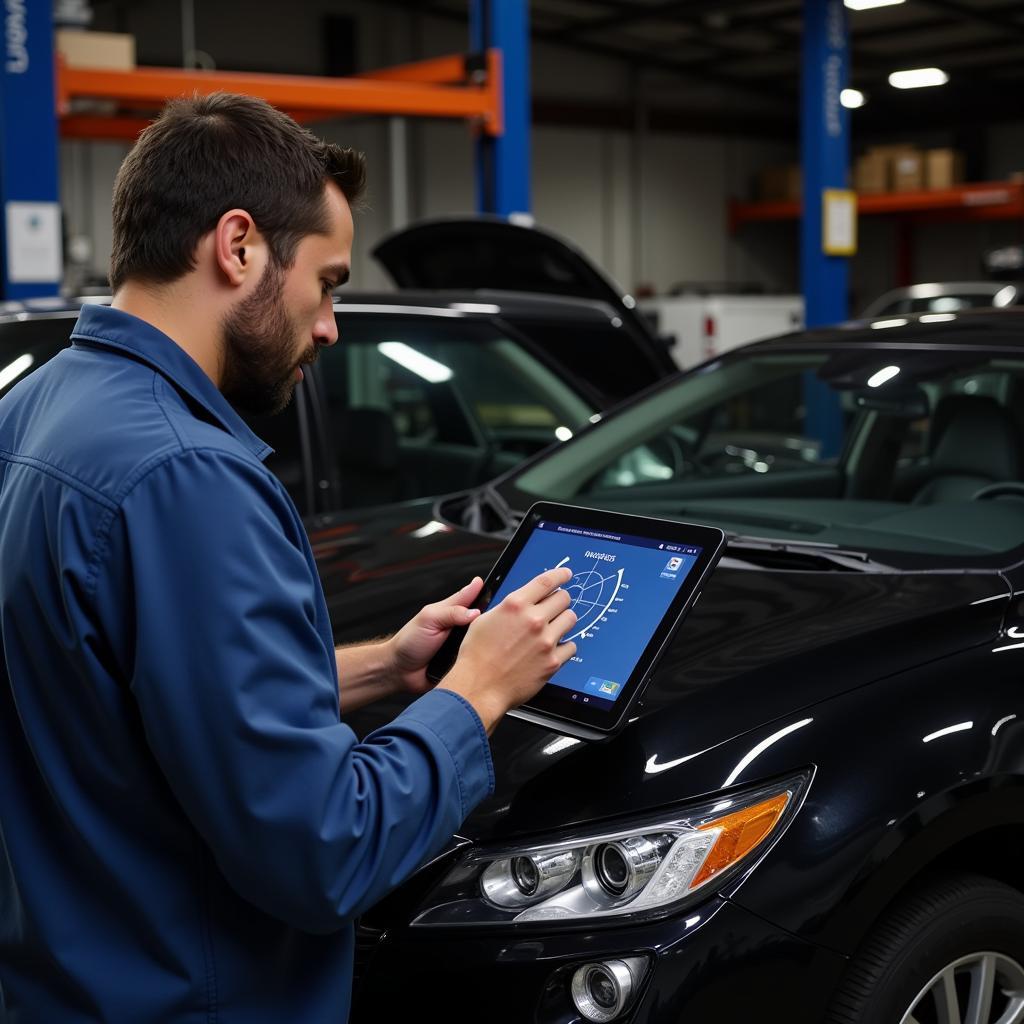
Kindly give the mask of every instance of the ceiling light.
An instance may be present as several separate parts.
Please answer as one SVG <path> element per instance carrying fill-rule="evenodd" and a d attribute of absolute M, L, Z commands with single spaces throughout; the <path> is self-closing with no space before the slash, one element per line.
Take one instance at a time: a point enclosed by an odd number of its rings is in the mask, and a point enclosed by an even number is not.
<path fill-rule="evenodd" d="M 908 89 L 943 85 L 948 82 L 949 76 L 939 68 L 920 68 L 895 72 L 889 75 L 889 83 L 894 87 L 900 89 Z"/>
<path fill-rule="evenodd" d="M 866 102 L 864 93 L 856 89 L 848 88 L 842 90 L 840 95 L 841 103 L 845 108 L 854 109 L 862 107 Z"/>
<path fill-rule="evenodd" d="M 904 0 L 844 0 L 845 6 L 852 10 L 863 10 L 899 4 L 904 2 Z"/>
<path fill-rule="evenodd" d="M 878 320 L 871 323 L 870 326 L 873 329 L 888 329 L 888 328 L 904 326 L 909 322 L 906 318 L 894 318 L 892 319 Z"/>

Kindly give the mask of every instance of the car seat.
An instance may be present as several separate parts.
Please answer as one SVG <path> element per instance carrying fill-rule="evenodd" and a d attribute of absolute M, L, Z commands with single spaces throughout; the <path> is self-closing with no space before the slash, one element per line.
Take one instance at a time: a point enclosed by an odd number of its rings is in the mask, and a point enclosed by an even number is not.
<path fill-rule="evenodd" d="M 349 507 L 383 504 L 399 501 L 408 496 L 409 486 L 401 466 L 399 441 L 391 413 L 381 409 L 366 407 L 338 409 L 333 413 L 334 441 L 340 477 L 343 505 Z"/>
<path fill-rule="evenodd" d="M 989 396 L 949 395 L 940 400 L 933 415 L 931 435 L 935 440 L 925 479 L 910 498 L 914 504 L 967 500 L 979 489 L 991 483 L 1020 480 L 1022 467 L 1021 444 L 1014 418 L 1006 408 Z"/>

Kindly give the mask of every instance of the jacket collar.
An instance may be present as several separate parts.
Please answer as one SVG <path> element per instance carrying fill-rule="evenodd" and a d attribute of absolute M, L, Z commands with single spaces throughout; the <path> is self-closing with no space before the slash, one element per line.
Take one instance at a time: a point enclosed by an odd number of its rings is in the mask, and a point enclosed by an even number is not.
<path fill-rule="evenodd" d="M 128 354 L 153 368 L 209 413 L 212 418 L 262 461 L 274 451 L 252 431 L 202 369 L 176 342 L 151 324 L 124 311 L 100 304 L 88 304 L 83 306 L 71 336 L 73 342 L 77 340 L 123 354 Z"/>

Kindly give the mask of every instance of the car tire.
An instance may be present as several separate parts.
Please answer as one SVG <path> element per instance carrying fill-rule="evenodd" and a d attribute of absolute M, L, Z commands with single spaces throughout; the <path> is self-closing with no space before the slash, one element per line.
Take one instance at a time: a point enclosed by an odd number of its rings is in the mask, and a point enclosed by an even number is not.
<path fill-rule="evenodd" d="M 958 875 L 935 879 L 899 904 L 884 917 L 854 956 L 834 999 L 826 1024 L 924 1024 L 974 1020 L 981 1024 L 1024 1020 L 1024 894 L 1006 884 L 977 875 Z M 946 1000 L 957 1002 L 958 1011 L 950 1013 Z M 1005 995 L 1004 988 L 1016 995 Z"/>

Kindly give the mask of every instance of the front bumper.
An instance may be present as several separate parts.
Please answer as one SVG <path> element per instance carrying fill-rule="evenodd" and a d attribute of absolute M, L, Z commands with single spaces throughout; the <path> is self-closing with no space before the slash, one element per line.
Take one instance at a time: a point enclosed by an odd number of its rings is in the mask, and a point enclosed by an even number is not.
<path fill-rule="evenodd" d="M 634 1024 L 674 1024 L 691 1019 L 725 1024 L 784 1018 L 788 1024 L 818 1024 L 847 962 L 840 955 L 815 946 L 781 930 L 731 902 L 716 898 L 677 918 L 644 925 L 607 929 L 523 934 L 405 928 L 363 938 L 351 1024 L 435 1018 L 451 1024 L 569 1024 L 579 1019 L 569 994 L 569 980 L 577 967 L 590 961 L 647 954 L 650 964 L 631 1008 L 616 1020 Z"/>

